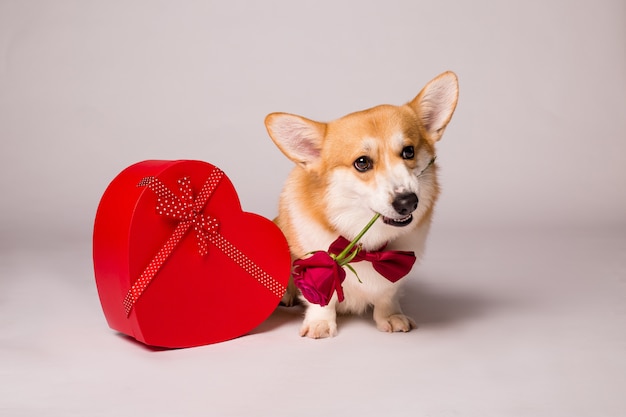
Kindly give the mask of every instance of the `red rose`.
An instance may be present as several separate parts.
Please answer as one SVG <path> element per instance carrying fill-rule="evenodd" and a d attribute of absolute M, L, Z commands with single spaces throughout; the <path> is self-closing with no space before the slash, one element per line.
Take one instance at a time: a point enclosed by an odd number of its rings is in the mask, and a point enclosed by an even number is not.
<path fill-rule="evenodd" d="M 343 289 L 341 285 L 347 275 L 342 267 L 347 266 L 356 276 L 356 272 L 349 262 L 370 261 L 375 270 L 390 281 L 395 282 L 410 272 L 416 258 L 414 252 L 402 251 L 367 251 L 357 244 L 361 238 L 377 220 L 381 215 L 376 213 L 370 221 L 351 242 L 340 236 L 331 244 L 327 252 L 321 251 L 313 252 L 312 256 L 305 259 L 298 259 L 293 262 L 294 267 L 293 276 L 295 286 L 300 289 L 302 294 L 309 302 L 325 306 L 329 303 L 335 290 L 340 303 L 344 300 Z M 435 161 L 433 157 L 429 166 Z"/>
<path fill-rule="evenodd" d="M 294 261 L 294 271 L 293 273 L 294 283 L 300 290 L 302 294 L 309 302 L 325 306 L 329 303 L 334 291 L 337 291 L 338 298 L 339 302 L 343 301 L 344 297 L 341 283 L 345 280 L 346 273 L 333 257 L 331 257 L 327 252 L 319 251 L 307 258 Z"/>

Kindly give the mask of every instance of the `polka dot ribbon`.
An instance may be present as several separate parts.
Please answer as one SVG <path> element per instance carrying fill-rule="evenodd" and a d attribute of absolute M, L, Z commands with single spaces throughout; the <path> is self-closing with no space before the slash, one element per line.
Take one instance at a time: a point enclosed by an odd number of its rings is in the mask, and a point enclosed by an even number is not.
<path fill-rule="evenodd" d="M 209 241 L 218 248 L 277 297 L 281 297 L 285 290 L 284 286 L 263 270 L 219 233 L 219 222 L 215 219 L 202 213 L 204 207 L 225 174 L 218 168 L 214 168 L 196 198 L 194 199 L 190 178 L 185 177 L 178 180 L 180 195 L 175 194 L 156 177 L 145 177 L 139 182 L 138 187 L 147 187 L 157 195 L 157 214 L 175 219 L 178 223 L 173 232 L 129 290 L 123 302 L 126 314 L 128 317 L 134 305 L 156 275 L 176 247 L 192 227 L 195 231 L 200 255 L 204 257 L 208 252 Z"/>

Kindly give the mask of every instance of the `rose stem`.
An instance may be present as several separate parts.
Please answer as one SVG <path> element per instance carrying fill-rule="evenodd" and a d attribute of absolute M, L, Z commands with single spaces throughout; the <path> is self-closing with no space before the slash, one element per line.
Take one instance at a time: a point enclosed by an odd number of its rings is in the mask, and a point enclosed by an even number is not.
<path fill-rule="evenodd" d="M 374 223 L 380 216 L 380 213 L 376 213 L 372 219 L 369 222 L 360 232 L 350 243 L 337 257 L 336 260 L 340 263 L 343 259 L 351 250 L 371 227 Z"/>

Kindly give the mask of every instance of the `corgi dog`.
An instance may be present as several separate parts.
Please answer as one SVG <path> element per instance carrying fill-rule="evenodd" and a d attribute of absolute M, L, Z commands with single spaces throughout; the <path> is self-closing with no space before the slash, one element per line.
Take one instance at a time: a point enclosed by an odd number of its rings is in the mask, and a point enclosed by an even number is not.
<path fill-rule="evenodd" d="M 360 242 L 365 250 L 377 250 L 384 246 L 388 248 L 414 251 L 418 259 L 422 255 L 439 189 L 435 159 L 435 145 L 441 138 L 455 110 L 458 98 L 458 80 L 454 72 L 445 72 L 430 81 L 413 100 L 402 106 L 382 105 L 349 114 L 326 124 L 288 113 L 272 113 L 265 118 L 265 125 L 273 142 L 295 165 L 288 177 L 280 197 L 276 223 L 286 236 L 293 259 L 303 258 L 312 251 L 325 250 L 340 235 L 351 241 L 377 212 L 381 215 Z M 417 327 L 415 321 L 402 313 L 398 298 L 399 283 L 393 283 L 381 276 L 368 261 L 351 264 L 358 275 L 358 279 L 349 270 L 343 283 L 344 301 L 338 302 L 336 293 L 326 306 L 309 303 L 304 297 L 300 297 L 306 308 L 299 335 L 317 339 L 336 336 L 337 332 L 336 313 L 362 314 L 372 307 L 376 327 L 383 332 L 406 332 Z M 291 305 L 298 294 L 292 281 L 282 302 Z"/>

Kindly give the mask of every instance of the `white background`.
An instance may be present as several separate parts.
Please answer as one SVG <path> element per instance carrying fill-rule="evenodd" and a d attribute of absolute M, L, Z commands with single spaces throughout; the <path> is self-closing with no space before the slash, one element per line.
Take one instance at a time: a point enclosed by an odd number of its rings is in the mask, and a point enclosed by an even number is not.
<path fill-rule="evenodd" d="M 623 1 L 259 1 L 0 1 L 0 413 L 9 416 L 54 415 L 308 415 L 349 413 L 353 415 L 511 416 L 618 416 L 626 414 L 626 254 L 626 6 Z M 460 103 L 437 151 L 444 186 L 426 259 L 407 285 L 405 308 L 420 324 L 420 329 L 407 335 L 378 334 L 368 319 L 343 319 L 337 339 L 313 342 L 296 337 L 300 311 L 279 311 L 255 334 L 222 344 L 179 351 L 154 352 L 130 343 L 107 329 L 97 300 L 90 259 L 91 228 L 98 201 L 108 183 L 126 166 L 145 159 L 201 159 L 221 167 L 233 181 L 245 209 L 273 218 L 280 190 L 291 165 L 273 145 L 262 123 L 267 112 L 285 111 L 324 121 L 381 103 L 402 104 L 415 96 L 426 82 L 444 70 L 455 70 L 460 80 Z"/>

